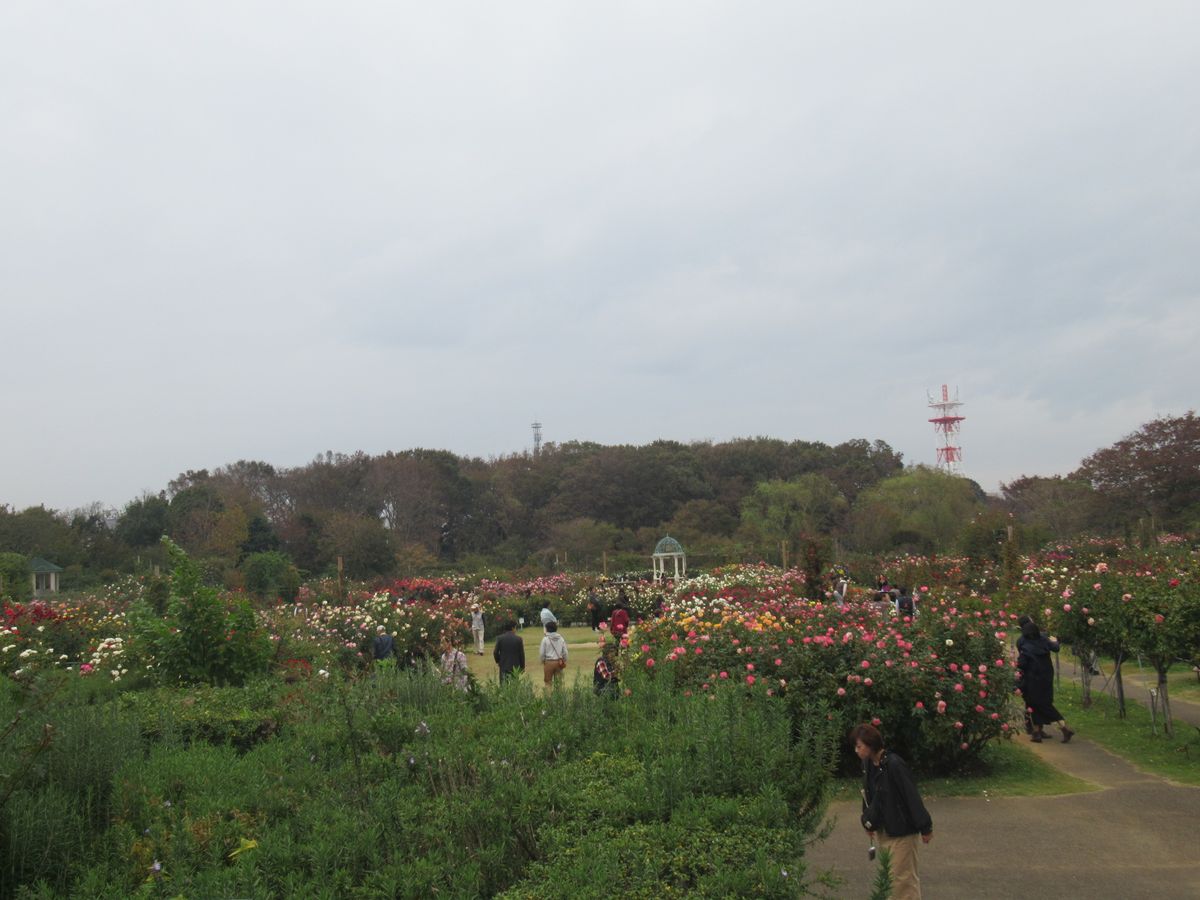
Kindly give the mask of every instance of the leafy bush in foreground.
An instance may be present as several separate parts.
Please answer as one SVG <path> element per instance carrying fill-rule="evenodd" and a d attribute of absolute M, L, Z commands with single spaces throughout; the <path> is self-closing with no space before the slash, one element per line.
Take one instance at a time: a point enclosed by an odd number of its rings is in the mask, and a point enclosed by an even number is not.
<path fill-rule="evenodd" d="M 805 895 L 804 844 L 817 829 L 825 808 L 835 734 L 823 717 L 797 738 L 784 707 L 735 690 L 688 698 L 664 685 L 647 684 L 622 697 L 597 697 L 589 690 L 561 690 L 543 699 L 521 681 L 467 695 L 447 687 L 431 674 L 384 668 L 358 680 L 322 679 L 267 691 L 239 705 L 235 689 L 194 689 L 175 696 L 156 731 L 152 711 L 165 696 L 132 696 L 124 704 L 86 702 L 80 696 L 43 711 L 54 720 L 96 730 L 106 751 L 85 779 L 101 786 L 103 804 L 86 799 L 82 772 L 66 779 L 25 771 L 15 802 L 0 812 L 5 854 L 0 860 L 0 896 L 140 896 L 355 897 L 506 896 L 511 898 L 663 895 L 789 897 Z M 243 743 L 237 723 L 246 704 L 275 710 L 276 730 Z M 26 828 L 36 809 L 67 829 Z"/>

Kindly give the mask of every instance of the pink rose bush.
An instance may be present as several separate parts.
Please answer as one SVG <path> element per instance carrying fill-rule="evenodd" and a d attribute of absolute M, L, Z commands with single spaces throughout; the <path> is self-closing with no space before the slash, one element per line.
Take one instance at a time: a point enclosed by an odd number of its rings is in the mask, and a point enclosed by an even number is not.
<path fill-rule="evenodd" d="M 763 596 L 718 588 L 711 597 L 687 584 L 668 604 L 663 617 L 636 626 L 632 650 L 625 655 L 626 670 L 634 677 L 668 678 L 680 689 L 700 694 L 730 689 L 771 691 L 771 702 L 786 702 L 800 728 L 806 716 L 836 716 L 845 730 L 857 723 L 879 719 L 891 745 L 929 770 L 948 770 L 970 762 L 989 740 L 1006 734 L 1014 667 L 1004 662 L 1009 651 L 1001 634 L 1013 626 L 1008 611 L 985 598 L 938 596 L 927 592 L 916 622 L 880 613 L 868 604 L 850 603 L 845 610 L 773 592 Z M 735 684 L 727 679 L 731 668 L 751 673 Z M 649 673 L 642 662 L 647 657 L 660 663 Z"/>

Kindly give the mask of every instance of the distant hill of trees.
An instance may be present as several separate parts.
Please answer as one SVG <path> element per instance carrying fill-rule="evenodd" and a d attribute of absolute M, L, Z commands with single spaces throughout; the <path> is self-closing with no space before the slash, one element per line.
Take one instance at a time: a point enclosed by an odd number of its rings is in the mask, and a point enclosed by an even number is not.
<path fill-rule="evenodd" d="M 210 578 L 237 585 L 274 582 L 261 574 L 288 566 L 301 576 L 335 572 L 339 557 L 348 576 L 361 578 L 434 569 L 598 567 L 605 555 L 614 566 L 644 565 L 657 540 L 668 533 L 682 542 L 694 563 L 707 566 L 735 560 L 793 561 L 817 544 L 864 552 L 899 550 L 927 552 L 986 548 L 1015 524 L 1027 544 L 1088 532 L 1131 533 L 1162 529 L 1195 529 L 1200 522 L 1200 420 L 1190 414 L 1158 420 L 1087 458 L 1071 476 L 1022 476 L 991 499 L 974 482 L 919 466 L 905 468 L 900 455 L 883 441 L 853 440 L 834 446 L 816 442 L 754 438 L 718 443 L 657 441 L 644 446 L 548 443 L 537 456 L 521 454 L 485 460 L 418 448 L 379 455 L 324 453 L 307 465 L 282 470 L 262 461 L 239 461 L 216 469 L 184 472 L 160 493 L 134 499 L 117 514 L 95 507 L 68 512 L 0 509 L 0 561 L 12 571 L 15 557 L 43 556 L 66 568 L 65 584 L 83 585 L 158 562 L 160 537 L 167 534 L 203 564 Z"/>

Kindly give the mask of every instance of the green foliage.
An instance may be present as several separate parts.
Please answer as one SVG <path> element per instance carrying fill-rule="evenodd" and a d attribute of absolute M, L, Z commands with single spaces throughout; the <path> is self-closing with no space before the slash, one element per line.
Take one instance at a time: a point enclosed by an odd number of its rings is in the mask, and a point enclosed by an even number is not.
<path fill-rule="evenodd" d="M 29 559 L 19 553 L 3 552 L 0 556 L 0 595 L 15 601 L 28 599 L 32 592 L 30 577 Z"/>
<path fill-rule="evenodd" d="M 954 547 L 964 523 L 983 508 L 984 493 L 973 481 L 923 466 L 917 466 L 881 481 L 859 495 L 851 514 L 851 531 L 859 550 L 878 551 L 901 549 L 921 553 L 947 550 Z"/>
<path fill-rule="evenodd" d="M 786 482 L 780 481 L 762 482 L 741 502 L 741 528 L 760 550 L 769 552 L 779 547 L 781 541 L 793 547 L 798 538 L 829 533 L 847 508 L 846 500 L 833 482 L 819 474 L 809 473 Z"/>
<path fill-rule="evenodd" d="M 649 898 L 673 891 L 699 897 L 791 897 L 805 895 L 804 847 L 824 813 L 833 736 L 821 725 L 797 740 L 782 709 L 735 693 L 713 700 L 686 697 L 650 686 L 615 700 L 567 689 L 542 699 L 520 681 L 467 696 L 448 688 L 434 675 L 383 669 L 361 681 L 315 680 L 300 692 L 256 686 L 249 691 L 207 688 L 126 696 L 105 712 L 135 743 L 140 721 L 149 752 L 131 750 L 86 775 L 108 786 L 102 816 L 88 820 L 71 803 L 83 773 L 67 789 L 49 781 L 25 797 L 20 858 L 28 859 L 49 845 L 49 825 L 32 822 L 32 809 L 41 808 L 68 822 L 62 846 L 36 867 L 14 868 L 5 884 L 73 896 L 498 896 L 519 897 L 624 895 Z M 279 710 L 278 728 L 251 741 L 214 744 L 206 738 L 236 734 L 255 706 Z M 596 853 L 609 839 L 622 853 Z"/>
<path fill-rule="evenodd" d="M 61 673 L 53 673 L 20 690 L 7 689 L 0 698 L 0 758 L 0 897 L 12 897 L 18 885 L 41 881 L 61 895 L 68 894 L 72 877 L 96 847 L 96 835 L 108 827 L 114 812 L 114 774 L 127 760 L 140 758 L 140 742 L 137 730 L 112 704 L 97 703 L 96 687 Z"/>
<path fill-rule="evenodd" d="M 165 616 L 160 616 L 143 600 L 133 603 L 128 615 L 132 636 L 129 653 L 146 665 L 147 676 L 168 684 L 184 683 L 241 684 L 266 670 L 271 652 L 270 642 L 255 618 L 253 610 L 245 600 L 223 602 L 217 590 L 203 585 L 200 570 L 177 545 L 164 538 L 164 545 L 173 563 L 172 591 Z"/>
<path fill-rule="evenodd" d="M 170 504 L 162 497 L 147 495 L 137 500 L 131 501 L 125 508 L 116 524 L 116 536 L 131 547 L 138 548 L 156 546 L 170 528 Z"/>
<path fill-rule="evenodd" d="M 875 879 L 872 884 L 872 889 L 869 900 L 887 900 L 891 897 L 894 884 L 891 869 L 891 853 L 888 849 L 884 848 L 878 851 L 878 858 Z"/>
<path fill-rule="evenodd" d="M 220 687 L 200 685 L 183 690 L 171 687 L 123 693 L 119 699 L 120 707 L 137 726 L 144 737 L 153 742 L 182 743 L 205 742 L 217 745 L 229 745 L 244 751 L 274 734 L 287 714 L 285 708 L 287 695 L 279 683 L 259 679 L 242 687 Z"/>
<path fill-rule="evenodd" d="M 246 589 L 259 599 L 281 599 L 289 602 L 295 599 L 300 586 L 300 578 L 297 569 L 284 554 L 275 551 L 253 553 L 246 557 L 241 564 Z"/>

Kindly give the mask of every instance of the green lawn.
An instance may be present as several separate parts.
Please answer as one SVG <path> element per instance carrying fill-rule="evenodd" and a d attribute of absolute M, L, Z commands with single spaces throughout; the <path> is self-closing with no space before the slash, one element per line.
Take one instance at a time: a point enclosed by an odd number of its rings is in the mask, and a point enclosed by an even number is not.
<path fill-rule="evenodd" d="M 558 632 L 567 640 L 568 652 L 568 664 L 563 676 L 567 685 L 573 684 L 577 678 L 583 679 L 585 684 L 591 684 L 593 666 L 599 654 L 596 634 L 586 627 L 562 627 Z M 528 625 L 517 632 L 524 640 L 526 661 L 526 676 L 540 689 L 543 683 L 542 667 L 538 659 L 539 646 L 544 633 L 540 625 Z M 495 640 L 486 641 L 484 656 L 475 654 L 473 645 L 464 646 L 472 673 L 481 682 L 498 682 L 498 669 L 492 656 Z"/>
<path fill-rule="evenodd" d="M 1080 688 L 1078 684 L 1064 680 L 1056 690 L 1055 703 L 1079 735 L 1102 745 L 1145 771 L 1185 784 L 1200 785 L 1200 729 L 1176 720 L 1174 737 L 1163 736 L 1160 715 L 1157 736 L 1153 732 L 1150 712 L 1142 704 L 1126 699 L 1127 719 L 1118 718 L 1115 697 L 1093 690 L 1093 706 L 1085 711 L 1079 703 Z"/>
<path fill-rule="evenodd" d="M 985 798 L 1059 795 L 1086 792 L 1098 789 L 1095 785 L 1064 773 L 1040 759 L 1027 747 L 1018 742 L 1019 738 L 1015 740 L 1000 740 L 991 742 L 982 753 L 978 770 L 968 774 L 938 777 L 918 777 L 918 783 L 922 795 L 928 797 L 980 797 Z M 842 779 L 836 795 L 843 799 L 858 795 L 861 779 Z"/>
<path fill-rule="evenodd" d="M 1168 673 L 1168 688 L 1173 698 L 1178 698 L 1194 702 L 1200 702 L 1200 680 L 1190 664 L 1176 663 Z M 1125 661 L 1122 669 L 1126 682 L 1134 675 L 1143 676 L 1147 683 L 1154 683 L 1157 677 L 1153 668 L 1148 665 L 1138 668 L 1137 659 Z M 1111 659 L 1102 657 L 1100 661 L 1100 667 L 1106 679 L 1112 674 L 1113 664 Z"/>

